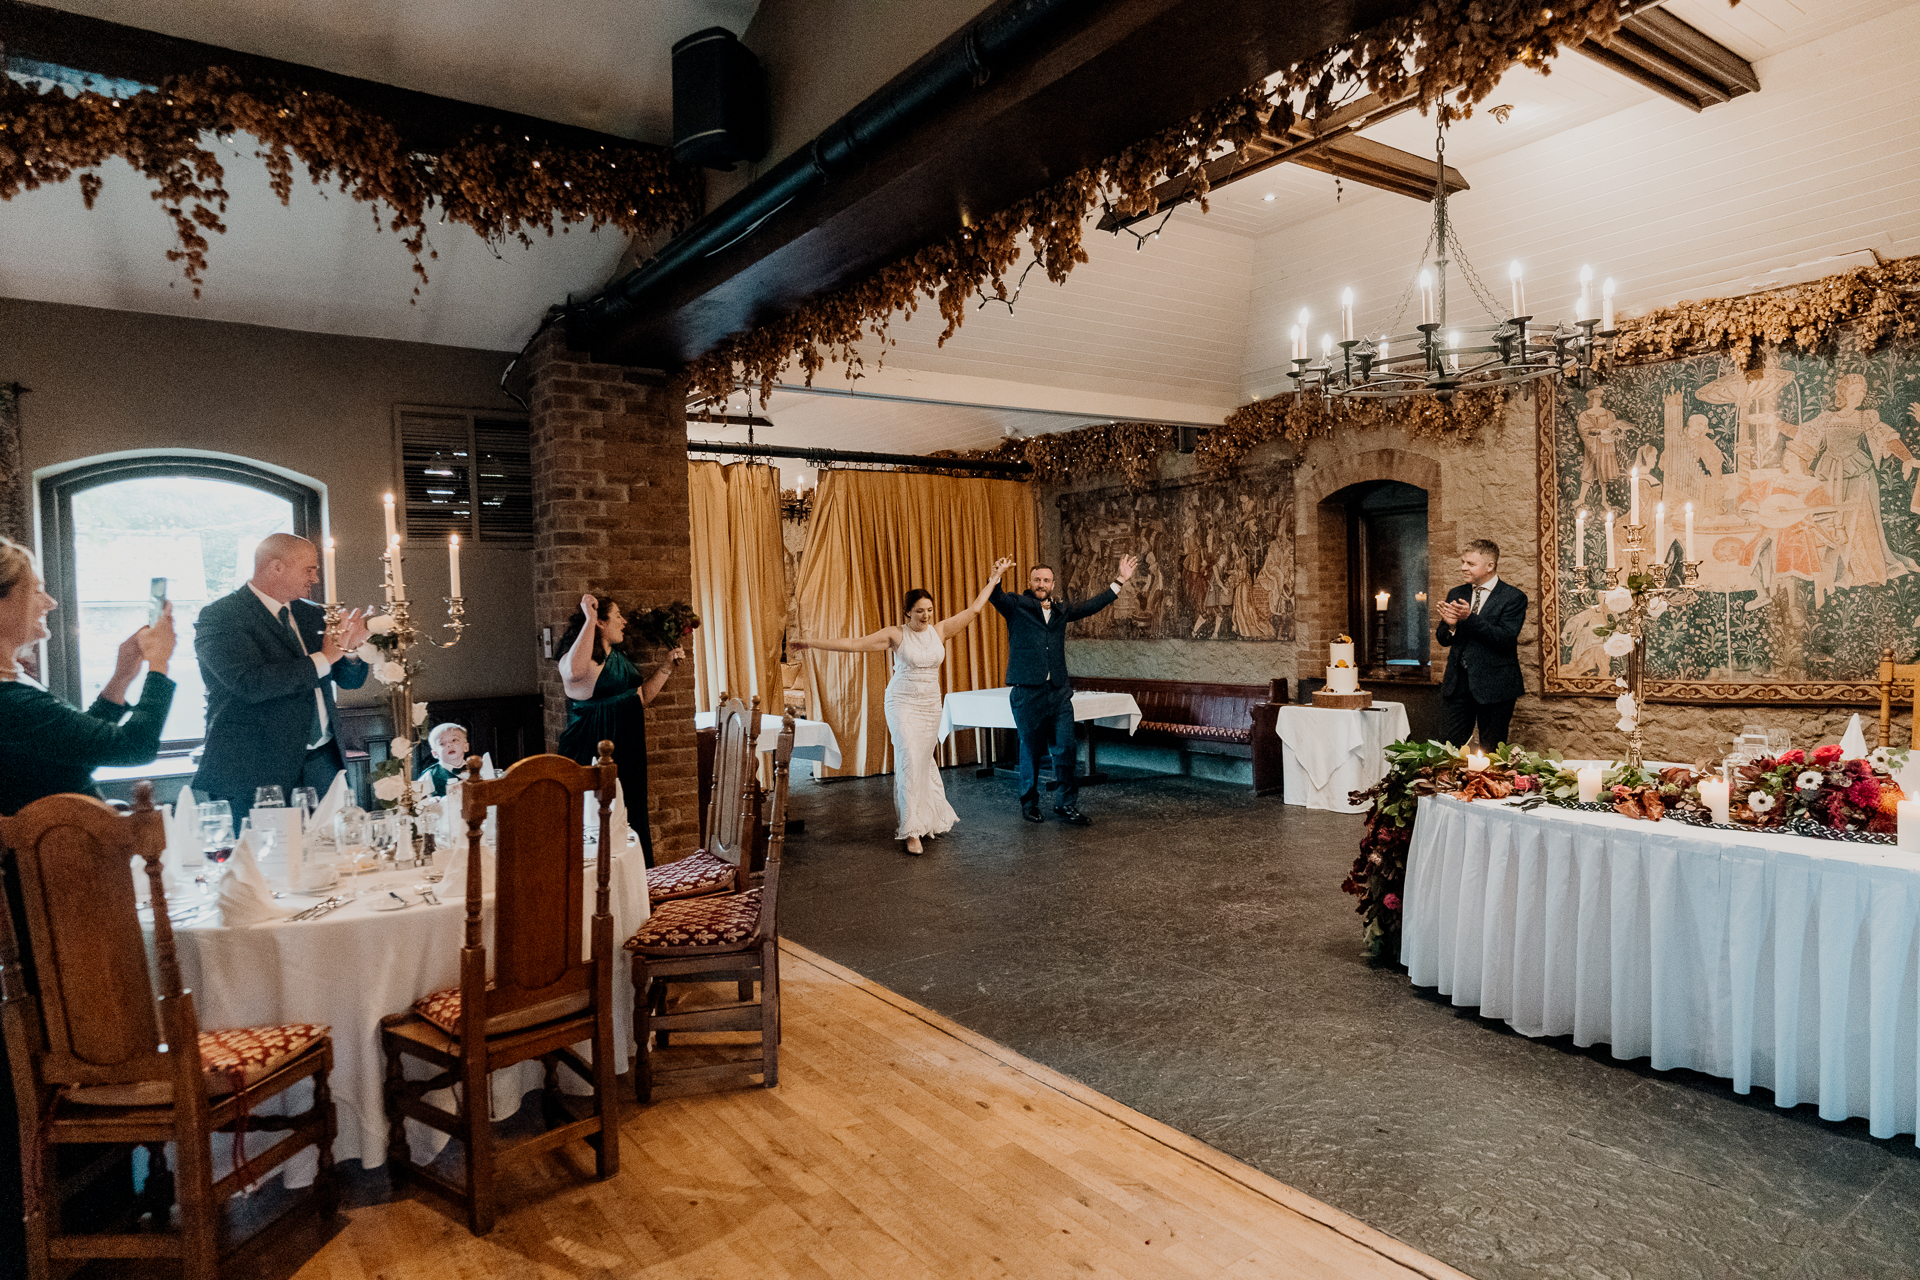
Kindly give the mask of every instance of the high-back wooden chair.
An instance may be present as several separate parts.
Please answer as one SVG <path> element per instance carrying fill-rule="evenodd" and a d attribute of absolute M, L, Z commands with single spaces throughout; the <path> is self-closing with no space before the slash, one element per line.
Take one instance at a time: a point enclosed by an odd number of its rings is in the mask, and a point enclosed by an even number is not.
<path fill-rule="evenodd" d="M 751 708 L 724 694 L 716 717 L 716 743 L 704 847 L 676 861 L 648 869 L 649 898 L 652 904 L 746 889 L 754 836 L 756 787 L 754 749 L 760 718 L 758 694 L 753 697 Z"/>
<path fill-rule="evenodd" d="M 1911 696 L 1913 717 L 1910 730 L 1910 745 L 1920 745 L 1920 663 L 1896 664 L 1893 659 L 1893 650 L 1887 647 L 1883 652 L 1879 673 L 1880 702 L 1878 742 L 1879 747 L 1891 747 L 1892 702 L 1899 690 Z"/>
<path fill-rule="evenodd" d="M 468 843 L 465 934 L 458 985 L 421 998 L 408 1011 L 382 1018 L 390 1167 L 394 1178 L 416 1178 L 464 1202 L 471 1231 L 484 1236 L 497 1217 L 496 1170 L 501 1163 L 534 1156 L 583 1137 L 597 1148 L 596 1174 L 605 1180 L 618 1170 L 617 1051 L 613 1027 L 612 980 L 614 957 L 609 877 L 613 855 L 609 815 L 616 777 L 611 742 L 601 741 L 596 765 L 584 767 L 561 755 L 543 754 L 521 759 L 495 780 L 482 780 L 474 763 L 462 791 Z M 573 1115 L 573 1104 L 559 1092 L 557 1070 L 563 1066 L 591 1087 L 586 1113 L 508 1147 L 497 1143 L 490 1116 L 490 1073 L 534 1058 L 544 1062 L 549 1111 Z M 461 1140 L 465 1147 L 465 1182 L 458 1183 L 412 1160 L 405 1132 L 409 1118 Z M 596 859 L 594 912 L 584 934 L 584 796 L 597 792 L 601 855 Z M 490 808 L 496 811 L 497 876 L 491 947 L 482 935 L 483 873 L 482 828 Z M 457 1112 L 429 1104 L 425 1093 L 462 1085 Z M 430 1080 L 407 1080 L 402 1067 L 406 1056 L 422 1060 L 437 1070 Z M 571 1046 L 592 1043 L 591 1064 Z"/>
<path fill-rule="evenodd" d="M 15 865 L 32 962 L 30 976 L 13 923 L 13 904 L 0 892 L 0 1016 L 20 1121 L 29 1276 L 42 1280 L 88 1257 L 178 1257 L 185 1277 L 209 1280 L 217 1274 L 221 1202 L 309 1146 L 318 1146 L 320 1168 L 314 1196 L 329 1217 L 338 1208 L 331 1156 L 336 1123 L 326 1075 L 332 1065 L 328 1027 L 305 1024 L 201 1032 L 192 995 L 182 987 L 163 881 L 164 823 L 142 781 L 131 813 L 122 817 L 91 796 L 61 795 L 40 799 L 0 822 L 0 842 Z M 147 1147 L 150 1160 L 145 1202 L 160 1230 L 68 1233 L 62 1208 L 87 1196 L 87 1187 L 134 1145 Z M 153 905 L 153 946 L 159 977 L 157 999 L 128 865 L 143 857 Z M 312 1106 L 299 1115 L 263 1117 L 251 1110 L 303 1080 L 312 1080 Z M 230 1132 L 238 1167 L 217 1181 L 213 1176 L 214 1134 Z M 248 1128 L 288 1133 L 255 1158 L 243 1158 Z M 77 1172 L 61 1153 L 81 1146 L 108 1146 L 110 1153 Z M 177 1170 L 166 1169 L 166 1144 L 175 1144 Z M 179 1230 L 166 1230 L 176 1192 Z"/>
<path fill-rule="evenodd" d="M 791 714 L 785 716 L 774 756 L 767 857 L 761 884 L 738 892 L 665 902 L 623 946 L 632 955 L 637 1053 L 634 1070 L 638 1099 L 650 1102 L 655 1084 L 743 1084 L 756 1074 L 768 1089 L 777 1085 L 780 1030 L 778 970 L 777 896 L 795 726 Z M 745 1056 L 727 1053 L 725 1047 L 689 1045 L 690 1063 L 671 1066 L 654 1062 L 655 1052 L 667 1050 L 672 1032 L 754 1031 L 761 1032 L 758 1052 Z M 666 1002 L 670 984 L 738 983 L 738 1001 L 668 1012 Z M 752 798 L 743 796 L 742 808 L 749 806 Z"/>

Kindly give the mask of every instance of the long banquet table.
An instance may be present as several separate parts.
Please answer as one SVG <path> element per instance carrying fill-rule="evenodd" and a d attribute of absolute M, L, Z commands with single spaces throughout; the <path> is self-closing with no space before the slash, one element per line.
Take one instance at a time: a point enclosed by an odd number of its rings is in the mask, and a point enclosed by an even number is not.
<path fill-rule="evenodd" d="M 1409 854 L 1401 952 L 1412 979 L 1531 1036 L 1569 1036 L 1581 1047 L 1606 1042 L 1617 1059 L 1649 1058 L 1656 1069 L 1687 1068 L 1731 1080 L 1736 1093 L 1769 1087 L 1781 1108 L 1812 1101 L 1829 1121 L 1864 1116 L 1875 1138 L 1915 1132 L 1920 1085 L 1920 858 L 1882 846 L 1715 830 L 1548 807 L 1527 811 L 1497 802 L 1426 796 L 1419 803 Z"/>

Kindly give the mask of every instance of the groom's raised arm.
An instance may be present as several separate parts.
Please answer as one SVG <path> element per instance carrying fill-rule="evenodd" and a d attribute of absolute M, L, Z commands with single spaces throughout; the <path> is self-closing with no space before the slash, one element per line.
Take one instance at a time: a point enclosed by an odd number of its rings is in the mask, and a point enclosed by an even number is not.
<path fill-rule="evenodd" d="M 989 603 L 1004 616 L 1011 617 L 1017 612 L 1037 610 L 1039 604 L 1030 597 L 1007 592 L 996 583 L 989 597 Z"/>
<path fill-rule="evenodd" d="M 1106 590 L 1085 600 L 1066 604 L 1064 610 L 1068 621 L 1077 620 L 1094 614 L 1114 603 L 1118 597 L 1114 587 L 1110 586 Z"/>

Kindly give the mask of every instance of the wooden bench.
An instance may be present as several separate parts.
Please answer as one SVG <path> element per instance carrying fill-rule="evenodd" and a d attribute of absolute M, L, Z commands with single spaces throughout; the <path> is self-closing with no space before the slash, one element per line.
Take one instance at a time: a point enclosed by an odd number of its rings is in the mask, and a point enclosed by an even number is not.
<path fill-rule="evenodd" d="M 1142 711 L 1142 722 L 1129 740 L 1124 731 L 1089 726 L 1089 752 L 1097 738 L 1115 734 L 1119 740 L 1174 747 L 1181 752 L 1183 767 L 1190 753 L 1212 754 L 1252 760 L 1256 794 L 1278 792 L 1282 771 L 1280 742 L 1273 728 L 1277 709 L 1271 704 L 1269 685 L 1254 685 L 1076 676 L 1073 682 L 1075 690 L 1125 693 L 1131 695 Z"/>

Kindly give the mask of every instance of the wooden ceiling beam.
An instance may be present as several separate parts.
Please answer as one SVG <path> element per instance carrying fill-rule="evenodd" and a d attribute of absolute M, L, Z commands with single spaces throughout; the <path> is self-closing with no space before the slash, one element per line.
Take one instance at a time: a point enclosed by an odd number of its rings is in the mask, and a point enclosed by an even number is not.
<path fill-rule="evenodd" d="M 1608 46 L 1589 40 L 1578 46 L 1579 52 L 1656 92 L 1697 112 L 1761 88 L 1751 64 L 1728 48 L 1660 8 L 1642 10 L 1624 21 Z"/>

